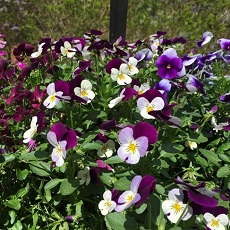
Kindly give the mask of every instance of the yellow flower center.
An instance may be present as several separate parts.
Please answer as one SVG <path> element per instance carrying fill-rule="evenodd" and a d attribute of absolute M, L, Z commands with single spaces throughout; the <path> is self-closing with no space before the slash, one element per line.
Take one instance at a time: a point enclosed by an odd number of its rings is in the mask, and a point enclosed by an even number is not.
<path fill-rule="evenodd" d="M 139 90 L 138 92 L 138 96 L 139 95 L 143 94 L 143 90 Z"/>
<path fill-rule="evenodd" d="M 120 73 L 118 76 L 118 77 L 120 80 L 124 80 L 124 78 L 125 78 L 123 74 Z"/>
<path fill-rule="evenodd" d="M 88 95 L 89 94 L 85 91 L 87 90 L 82 90 L 81 92 L 81 96 L 83 96 L 83 97 Z"/>
<path fill-rule="evenodd" d="M 127 196 L 126 201 L 126 203 L 130 203 L 134 198 L 134 197 L 133 193 L 132 195 Z"/>
<path fill-rule="evenodd" d="M 166 68 L 169 69 L 171 68 L 171 65 L 168 64 Z"/>
<path fill-rule="evenodd" d="M 133 70 L 133 66 L 132 65 L 128 65 L 129 70 L 132 71 Z"/>
<path fill-rule="evenodd" d="M 53 102 L 55 101 L 56 97 L 55 93 L 54 95 L 53 93 L 50 98 L 50 101 Z"/>
<path fill-rule="evenodd" d="M 176 213 L 180 212 L 183 208 L 181 204 L 178 202 L 177 202 L 173 204 L 172 207 Z"/>
<path fill-rule="evenodd" d="M 128 145 L 127 150 L 127 151 L 132 152 L 134 154 L 137 148 L 137 144 L 134 142 L 132 142 Z"/>
<path fill-rule="evenodd" d="M 211 226 L 214 227 L 219 227 L 219 221 L 217 219 L 213 219 L 211 223 Z"/>
<path fill-rule="evenodd" d="M 146 109 L 147 113 L 148 113 L 154 110 L 154 107 L 152 105 L 148 105 Z"/>
<path fill-rule="evenodd" d="M 60 145 L 58 145 L 56 149 L 58 154 L 61 155 L 62 155 L 62 149 Z"/>

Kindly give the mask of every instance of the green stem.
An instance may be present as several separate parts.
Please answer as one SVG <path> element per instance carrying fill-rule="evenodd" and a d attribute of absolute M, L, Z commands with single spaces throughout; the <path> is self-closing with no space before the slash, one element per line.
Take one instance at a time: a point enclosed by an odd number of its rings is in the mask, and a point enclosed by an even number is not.
<path fill-rule="evenodd" d="M 152 217 L 151 212 L 151 205 L 149 202 L 148 207 L 148 228 L 151 230 L 151 220 L 152 222 L 151 217 Z"/>

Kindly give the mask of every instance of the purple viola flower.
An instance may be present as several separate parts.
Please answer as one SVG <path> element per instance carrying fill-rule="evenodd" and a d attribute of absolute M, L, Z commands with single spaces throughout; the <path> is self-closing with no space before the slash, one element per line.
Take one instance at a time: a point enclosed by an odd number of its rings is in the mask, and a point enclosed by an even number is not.
<path fill-rule="evenodd" d="M 230 103 L 230 93 L 227 93 L 225 94 L 221 96 L 220 96 L 219 100 L 223 102 Z"/>
<path fill-rule="evenodd" d="M 142 178 L 142 177 L 138 175 L 133 178 L 130 186 L 130 190 L 124 192 L 119 196 L 117 206 L 115 207 L 115 211 L 117 212 L 121 212 L 128 208 L 133 204 L 137 203 L 141 198 L 140 194 L 138 193 L 138 189 L 140 185 Z"/>
<path fill-rule="evenodd" d="M 87 70 L 91 70 L 90 67 L 92 61 L 90 60 L 84 61 L 80 60 L 78 64 L 78 67 L 74 70 L 73 75 L 74 77 L 81 73 L 82 71 Z"/>
<path fill-rule="evenodd" d="M 182 70 L 183 66 L 182 59 L 180 59 L 177 55 L 176 50 L 172 48 L 170 48 L 163 52 L 163 53 L 158 59 L 157 58 L 156 65 L 158 69 L 158 74 L 161 78 L 172 79 L 176 77 L 177 77 L 178 72 L 179 72 Z"/>
<path fill-rule="evenodd" d="M 74 130 L 70 129 L 60 122 L 56 122 L 50 129 L 50 130 L 47 134 L 47 138 L 50 143 L 54 148 L 51 155 L 53 162 L 57 163 L 56 164 L 56 166 L 61 166 L 64 164 L 64 160 L 66 157 L 66 151 L 76 146 L 77 144 L 77 139 L 76 134 Z"/>
<path fill-rule="evenodd" d="M 140 62 L 141 61 L 148 61 L 152 60 L 153 56 L 153 52 L 148 48 L 144 48 L 146 49 L 143 49 L 139 51 L 135 54 L 135 58 Z"/>
<path fill-rule="evenodd" d="M 142 205 L 147 199 L 151 193 L 155 190 L 156 186 L 156 179 L 151 175 L 145 175 L 142 179 L 141 181 L 137 192 L 140 194 L 141 198 L 135 205 L 137 206 L 135 207 L 138 207 Z"/>
<path fill-rule="evenodd" d="M 187 84 L 186 82 L 186 87 L 187 89 L 190 93 L 194 93 L 198 91 L 198 90 L 204 95 L 205 95 L 204 86 L 205 85 L 194 76 L 190 74 L 187 74 L 188 79 L 189 77 Z"/>
<path fill-rule="evenodd" d="M 208 31 L 204 33 L 201 40 L 196 42 L 198 48 L 199 47 L 200 48 L 201 47 L 209 42 L 210 42 L 211 38 L 212 40 L 213 34 L 210 32 Z"/>
<path fill-rule="evenodd" d="M 179 177 L 174 181 L 183 187 L 187 190 L 188 198 L 193 202 L 201 206 L 210 207 L 216 207 L 218 203 L 218 201 L 213 197 L 216 193 L 216 192 L 209 190 L 205 188 L 205 182 L 202 182 L 196 186 L 194 186 L 191 184 L 185 182 Z"/>
<path fill-rule="evenodd" d="M 222 50 L 229 51 L 230 51 L 230 39 L 220 38 L 222 39 L 217 40 L 217 43 L 220 44 Z"/>
<path fill-rule="evenodd" d="M 149 144 L 152 144 L 156 142 L 158 137 L 157 130 L 153 126 L 146 122 L 140 122 L 133 127 L 126 127 L 121 130 L 118 137 L 121 144 L 117 152 L 118 155 L 121 159 L 126 161 L 126 163 L 132 164 L 136 164 L 140 161 L 140 157 L 144 157 L 146 155 Z"/>

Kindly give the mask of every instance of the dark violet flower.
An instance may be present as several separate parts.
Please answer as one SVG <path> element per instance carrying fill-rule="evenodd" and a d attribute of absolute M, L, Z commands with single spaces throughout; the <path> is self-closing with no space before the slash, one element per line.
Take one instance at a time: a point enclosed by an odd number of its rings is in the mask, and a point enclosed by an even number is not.
<path fill-rule="evenodd" d="M 136 164 L 139 162 L 140 158 L 145 156 L 147 152 L 149 145 L 154 143 L 157 141 L 158 135 L 157 131 L 154 126 L 146 122 L 140 122 L 133 127 L 126 127 L 121 130 L 118 137 L 121 144 L 121 145 L 117 151 L 119 158 L 126 161 L 126 163 L 132 164 Z"/>
<path fill-rule="evenodd" d="M 140 194 L 141 198 L 135 205 L 137 206 L 135 207 L 138 207 L 145 202 L 150 194 L 155 190 L 156 186 L 156 179 L 151 175 L 145 175 L 142 179 L 141 181 L 137 192 Z"/>
<path fill-rule="evenodd" d="M 220 38 L 222 39 L 218 39 L 217 42 L 219 44 L 220 44 L 222 50 L 229 51 L 230 51 L 230 39 Z"/>
<path fill-rule="evenodd" d="M 163 52 L 163 53 L 158 59 L 157 58 L 156 65 L 158 69 L 158 74 L 161 78 L 172 79 L 176 77 L 177 77 L 178 72 L 179 72 L 182 70 L 183 66 L 182 59 L 180 59 L 177 55 L 176 50 L 172 48 L 170 48 Z"/>
<path fill-rule="evenodd" d="M 78 64 L 78 66 L 74 71 L 73 76 L 75 76 L 79 75 L 82 71 L 87 70 L 91 69 L 90 68 L 91 62 L 93 61 L 89 60 L 85 61 L 80 60 Z"/>
<path fill-rule="evenodd" d="M 219 100 L 227 103 L 230 103 L 230 93 L 227 93 L 225 94 L 221 96 L 220 97 L 219 99 L 221 99 Z"/>
<path fill-rule="evenodd" d="M 49 132 L 47 134 L 47 138 L 50 143 L 54 148 L 51 155 L 53 162 L 57 163 L 56 164 L 56 166 L 61 166 L 64 164 L 64 160 L 66 157 L 66 151 L 76 146 L 77 144 L 77 139 L 75 131 L 66 127 L 65 125 L 60 122 L 57 122 L 51 127 Z"/>
<path fill-rule="evenodd" d="M 32 53 L 34 49 L 35 48 L 31 45 L 26 43 L 22 43 L 16 47 L 13 51 L 14 56 L 15 56 L 18 61 L 23 61 L 26 56 L 30 56 Z"/>
<path fill-rule="evenodd" d="M 212 40 L 213 34 L 210 32 L 208 31 L 204 33 L 201 40 L 196 42 L 197 46 L 197 47 L 201 47 L 209 42 L 210 42 L 211 38 Z"/>
<path fill-rule="evenodd" d="M 111 74 L 111 70 L 112 68 L 119 69 L 120 65 L 123 63 L 124 63 L 121 59 L 117 58 L 114 58 L 114 59 L 108 62 L 106 66 L 106 72 L 109 74 Z"/>
<path fill-rule="evenodd" d="M 113 120 L 109 120 L 107 121 L 102 123 L 99 127 L 99 129 L 109 131 L 113 129 L 117 129 L 118 128 L 117 123 L 115 119 L 111 119 Z"/>
<path fill-rule="evenodd" d="M 185 182 L 179 177 L 174 181 L 186 189 L 188 194 L 188 198 L 193 202 L 199 205 L 207 207 L 216 207 L 218 203 L 218 201 L 213 197 L 216 193 L 216 192 L 209 190 L 205 188 L 205 182 L 203 182 L 197 185 L 198 186 L 192 186 L 194 185 Z"/>
<path fill-rule="evenodd" d="M 190 74 L 187 74 L 188 79 L 189 77 L 187 84 L 186 82 L 186 86 L 187 90 L 191 93 L 194 93 L 198 91 L 199 91 L 204 95 L 205 95 L 204 86 L 205 85 L 194 76 Z"/>

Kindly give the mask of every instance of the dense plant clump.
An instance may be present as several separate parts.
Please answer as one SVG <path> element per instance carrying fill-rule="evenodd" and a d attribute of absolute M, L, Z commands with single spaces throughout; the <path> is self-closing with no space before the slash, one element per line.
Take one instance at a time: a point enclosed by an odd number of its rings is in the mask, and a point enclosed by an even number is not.
<path fill-rule="evenodd" d="M 187 40 L 182 37 L 167 38 L 167 32 L 158 31 L 145 40 L 138 40 L 132 44 L 120 39 L 110 42 L 101 38 L 102 31 L 93 30 L 81 37 L 63 37 L 56 41 L 49 37 L 43 38 L 36 46 L 23 42 L 12 51 L 17 61 L 13 64 L 7 60 L 4 48 L 6 44 L 4 34 L 0 38 L 0 87 L 1 91 L 0 112 L 0 162 L 1 172 L 0 183 L 1 195 L 0 228 L 16 230 L 21 229 L 77 229 L 81 230 L 104 229 L 136 229 L 143 230 L 151 229 L 166 230 L 197 229 L 220 230 L 229 229 L 230 161 L 230 143 L 229 139 L 230 121 L 230 65 L 230 39 L 222 38 L 217 40 L 218 50 L 202 54 L 193 50 L 186 55 L 183 48 Z M 208 31 L 200 37 L 195 45 L 197 50 L 213 40 L 213 34 Z"/>

